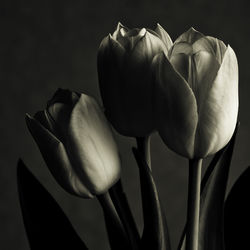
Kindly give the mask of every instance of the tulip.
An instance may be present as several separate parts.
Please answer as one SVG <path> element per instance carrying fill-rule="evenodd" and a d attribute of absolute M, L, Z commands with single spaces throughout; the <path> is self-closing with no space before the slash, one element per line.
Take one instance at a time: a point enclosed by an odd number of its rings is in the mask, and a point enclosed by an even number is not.
<path fill-rule="evenodd" d="M 172 45 L 171 39 L 167 33 L 159 24 L 154 31 L 145 28 L 139 29 L 130 29 L 124 26 L 119 23 L 114 33 L 109 35 L 102 40 L 98 52 L 98 72 L 100 89 L 107 117 L 117 131 L 123 135 L 127 136 L 142 137 L 150 134 L 155 128 L 153 117 L 152 102 L 152 80 L 151 63 L 154 56 L 161 52 L 167 54 Z"/>
<path fill-rule="evenodd" d="M 115 142 L 109 125 L 100 107 L 92 97 L 86 95 L 59 89 L 48 103 L 46 110 L 37 112 L 34 117 L 27 115 L 26 118 L 27 125 L 39 148 L 52 174 L 60 185 L 66 190 L 71 193 L 86 198 L 92 198 L 93 196 L 105 193 L 120 177 L 120 161 L 117 147 Z"/>
<path fill-rule="evenodd" d="M 167 56 L 162 53 L 156 56 L 153 61 L 152 67 L 155 72 L 154 107 L 157 121 L 157 126 L 160 136 L 168 147 L 179 154 L 190 159 L 197 158 L 203 158 L 216 152 L 225 146 L 231 138 L 236 125 L 238 110 L 238 68 L 236 55 L 231 47 L 226 45 L 220 40 L 209 36 L 205 36 L 192 28 L 177 38 Z"/>

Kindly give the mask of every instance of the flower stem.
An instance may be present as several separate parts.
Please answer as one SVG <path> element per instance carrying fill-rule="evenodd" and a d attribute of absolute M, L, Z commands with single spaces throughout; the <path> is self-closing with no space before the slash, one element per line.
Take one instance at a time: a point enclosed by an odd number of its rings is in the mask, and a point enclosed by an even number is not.
<path fill-rule="evenodd" d="M 202 159 L 193 159 L 189 161 L 189 173 L 188 194 L 188 199 L 187 220 L 187 225 L 186 246 L 186 250 L 198 250 L 198 242 L 199 220 L 200 198 L 200 191 L 201 175 Z"/>
<path fill-rule="evenodd" d="M 115 249 L 132 249 L 131 244 L 130 246 L 129 240 L 122 224 L 114 206 L 110 196 L 109 193 L 105 193 L 101 195 L 96 196 L 103 210 L 104 215 L 106 224 L 106 226 L 108 233 L 109 240 L 111 247 L 112 250 Z"/>
<path fill-rule="evenodd" d="M 149 135 L 145 137 L 138 137 L 136 138 L 137 144 L 138 149 L 142 155 L 150 169 L 151 169 L 151 160 L 150 145 L 151 135 Z"/>
<path fill-rule="evenodd" d="M 134 219 L 125 193 L 123 189 L 122 183 L 120 179 L 109 191 L 112 200 L 114 204 L 118 214 L 120 217 L 122 223 L 130 241 L 133 247 L 132 249 L 134 250 L 138 249 L 139 244 L 140 240 L 140 236 Z"/>

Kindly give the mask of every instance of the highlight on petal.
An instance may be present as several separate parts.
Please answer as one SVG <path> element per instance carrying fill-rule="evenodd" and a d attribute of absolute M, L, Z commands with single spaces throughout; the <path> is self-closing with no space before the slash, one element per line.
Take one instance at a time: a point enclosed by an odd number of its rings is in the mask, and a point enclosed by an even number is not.
<path fill-rule="evenodd" d="M 173 67 L 166 57 L 162 53 L 154 58 L 153 65 L 156 71 L 156 75 L 154 95 L 154 100 L 155 110 L 159 134 L 168 147 L 184 157 L 193 158 L 194 152 L 194 147 L 195 133 L 198 121 L 197 104 L 193 92 L 185 80 Z"/>
<path fill-rule="evenodd" d="M 78 102 L 73 109 L 70 119 L 68 135 L 66 145 L 69 157 L 71 160 L 73 165 L 77 168 L 76 171 L 81 177 L 88 187 L 91 193 L 98 194 L 102 193 L 109 189 L 120 177 L 120 159 L 116 143 L 115 143 L 111 129 L 101 109 L 97 103 L 92 97 L 82 94 Z"/>
<path fill-rule="evenodd" d="M 223 41 L 220 40 L 216 38 L 209 36 L 205 36 L 197 40 L 193 45 L 193 49 L 194 53 L 201 51 L 206 51 L 214 55 L 217 60 L 219 64 L 221 64 L 226 50 L 227 48 Z"/>
<path fill-rule="evenodd" d="M 216 58 L 220 64 L 222 63 L 224 55 L 227 49 L 227 47 L 224 43 L 223 41 L 213 37 L 209 36 L 207 36 L 207 38 L 211 43 L 215 52 L 215 54 Z"/>
<path fill-rule="evenodd" d="M 124 36 L 126 32 L 128 32 L 129 29 L 122 24 L 120 23 L 122 22 L 118 22 L 116 30 L 114 31 L 112 35 L 115 40 L 117 40 L 121 37 L 119 36 Z"/>
<path fill-rule="evenodd" d="M 204 35 L 198 31 L 196 30 L 192 27 L 187 31 L 183 33 L 183 34 L 178 37 L 174 43 L 175 44 L 180 42 L 184 42 L 192 44 L 199 39 L 203 37 L 204 37 Z"/>
<path fill-rule="evenodd" d="M 82 180 L 80 180 L 73 169 L 64 147 L 60 140 L 54 136 L 51 132 L 44 127 L 36 120 L 30 116 L 26 114 L 26 121 L 28 128 L 35 140 L 46 163 L 50 171 L 59 184 L 67 191 L 72 194 L 87 198 L 93 198 L 93 194 L 91 194 L 87 188 L 83 184 Z"/>
<path fill-rule="evenodd" d="M 226 145 L 232 136 L 236 124 L 238 112 L 238 67 L 236 55 L 229 45 L 226 51 L 220 68 L 210 90 L 204 100 L 199 112 L 199 120 L 197 130 L 195 145 L 195 149 L 197 157 L 204 157 L 214 153 Z"/>
<path fill-rule="evenodd" d="M 151 62 L 154 56 L 163 51 L 166 56 L 168 52 L 163 42 L 156 36 L 146 31 L 145 35 L 140 39 L 134 47 L 130 55 L 131 62 L 135 65 L 140 64 L 151 64 Z"/>
<path fill-rule="evenodd" d="M 117 36 L 117 42 L 119 42 L 125 49 L 129 51 L 133 49 L 142 37 L 144 37 L 146 33 L 146 29 L 145 28 L 139 29 L 137 28 L 131 29 L 127 31 L 125 29 L 121 28 L 120 31 L 121 36 Z"/>
<path fill-rule="evenodd" d="M 214 55 L 209 53 L 205 51 L 199 51 L 199 52 L 193 55 L 193 65 L 192 65 L 195 77 L 194 78 L 193 84 L 192 88 L 194 93 L 195 94 L 198 107 L 198 114 L 203 106 L 203 102 L 206 101 L 207 95 L 212 87 L 214 83 L 215 78 L 220 67 L 220 65 L 214 56 Z"/>
<path fill-rule="evenodd" d="M 170 50 L 171 46 L 172 48 L 173 43 L 171 37 L 169 35 L 162 26 L 158 23 L 157 22 L 157 26 L 155 30 L 155 31 L 160 37 L 163 42 L 166 46 L 167 50 Z"/>

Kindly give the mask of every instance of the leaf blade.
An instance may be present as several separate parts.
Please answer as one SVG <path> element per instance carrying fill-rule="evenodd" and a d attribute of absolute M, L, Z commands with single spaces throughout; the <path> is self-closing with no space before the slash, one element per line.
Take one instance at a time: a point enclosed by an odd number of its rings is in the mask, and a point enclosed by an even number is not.
<path fill-rule="evenodd" d="M 58 249 L 69 249 L 73 248 L 76 250 L 86 250 L 88 249 L 83 241 L 82 241 L 73 228 L 69 220 L 55 200 L 43 186 L 39 182 L 28 169 L 20 159 L 17 166 L 17 176 L 19 199 L 21 207 L 24 223 L 31 250 Z"/>
<path fill-rule="evenodd" d="M 199 250 L 220 250 L 224 249 L 223 221 L 224 207 L 224 203 L 227 184 L 228 177 L 234 148 L 235 142 L 238 126 L 237 127 L 232 138 L 221 155 L 215 167 L 208 178 L 206 183 L 204 186 L 201 197 L 200 217 L 199 230 Z"/>
<path fill-rule="evenodd" d="M 227 250 L 248 249 L 250 244 L 249 243 L 249 236 L 250 214 L 249 215 L 250 207 L 249 198 L 250 194 L 250 168 L 249 166 L 237 180 L 230 191 L 225 203 L 224 223 L 225 239 L 225 249 Z"/>

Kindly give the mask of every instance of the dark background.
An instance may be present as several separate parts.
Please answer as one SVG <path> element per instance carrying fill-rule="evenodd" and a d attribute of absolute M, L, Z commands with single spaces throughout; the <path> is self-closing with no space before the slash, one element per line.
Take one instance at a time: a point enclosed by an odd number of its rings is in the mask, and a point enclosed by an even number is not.
<path fill-rule="evenodd" d="M 180 1 L 160 1 L 156 0 L 136 1 L 102 1 L 93 0 L 89 1 L 32 1 L 36 3 L 25 4 L 18 1 L 10 1 L 1 4 L 0 11 L 0 112 L 1 116 L 0 131 L 0 246 L 1 250 L 22 250 L 29 249 L 25 233 L 17 194 L 16 179 L 16 163 L 18 158 L 22 157 L 31 170 L 53 195 L 69 217 L 80 236 L 84 239 L 91 250 L 109 249 L 103 221 L 102 212 L 96 200 L 85 200 L 71 196 L 61 189 L 50 174 L 41 157 L 37 147 L 27 130 L 24 120 L 25 113 L 34 114 L 38 109 L 43 109 L 46 102 L 58 87 L 67 88 L 93 95 L 101 102 L 96 71 L 96 53 L 100 42 L 104 36 L 114 31 L 118 20 L 130 27 L 147 27 L 154 28 L 158 21 L 167 30 L 173 39 L 192 26 L 202 32 L 219 38 L 230 44 L 235 51 L 239 61 L 240 77 L 240 119 L 241 123 L 230 175 L 229 188 L 250 162 L 250 131 L 249 94 L 250 90 L 249 51 L 250 38 L 249 21 L 249 9 L 246 1 Z M 153 135 L 152 142 L 153 172 L 165 207 L 169 225 L 172 243 L 175 249 L 185 220 L 187 187 L 187 160 L 168 150 L 157 135 Z M 134 140 L 117 135 L 117 139 L 122 156 L 123 166 L 123 177 L 127 194 L 141 231 L 142 223 L 137 166 L 131 154 L 131 145 L 135 144 Z"/>

